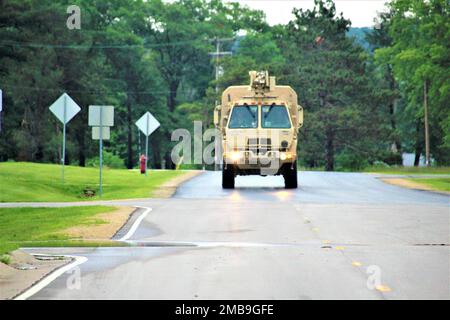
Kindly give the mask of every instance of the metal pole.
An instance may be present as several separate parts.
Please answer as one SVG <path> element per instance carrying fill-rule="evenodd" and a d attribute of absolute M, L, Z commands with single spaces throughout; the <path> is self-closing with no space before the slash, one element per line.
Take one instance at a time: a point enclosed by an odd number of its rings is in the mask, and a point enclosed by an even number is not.
<path fill-rule="evenodd" d="M 149 116 L 147 113 L 146 130 L 146 147 L 145 164 L 145 172 L 146 176 L 148 175 L 147 173 L 148 169 L 147 165 L 148 159 L 148 140 L 149 124 Z"/>
<path fill-rule="evenodd" d="M 139 128 L 137 129 L 138 135 L 138 165 L 140 161 L 141 151 L 141 141 L 140 130 Z"/>
<path fill-rule="evenodd" d="M 100 129 L 99 136 L 99 165 L 100 169 L 99 184 L 100 184 L 99 189 L 99 194 L 101 198 L 102 196 L 102 150 L 103 146 L 102 139 L 103 138 L 102 133 L 103 124 L 102 113 L 103 109 L 104 108 L 100 107 L 100 126 L 99 131 Z"/>
<path fill-rule="evenodd" d="M 427 80 L 425 80 L 424 83 L 424 113 L 425 133 L 425 164 L 426 166 L 430 166 L 430 153 L 429 138 L 429 134 L 428 113 L 428 96 L 427 98 L 428 91 L 427 84 Z"/>
<path fill-rule="evenodd" d="M 217 96 L 219 91 L 218 82 L 219 76 L 218 72 L 219 60 L 220 47 L 218 38 L 217 40 L 216 38 L 216 57 L 215 74 L 215 78 L 216 84 L 215 89 L 216 97 L 214 109 L 218 104 Z M 218 152 L 218 142 L 215 136 L 215 142 L 214 140 L 215 146 L 215 171 L 219 171 L 220 169 L 219 160 L 217 150 Z"/>
<path fill-rule="evenodd" d="M 63 136 L 62 159 L 61 158 L 62 166 L 62 184 L 64 184 L 64 174 L 65 156 L 65 149 L 66 131 L 66 125 L 64 122 L 63 127 Z"/>
<path fill-rule="evenodd" d="M 220 38 L 216 37 L 215 39 L 216 43 L 216 52 L 209 53 L 216 57 L 215 58 L 215 76 L 216 84 L 215 88 L 216 96 L 215 105 L 214 107 L 218 105 L 219 101 L 217 100 L 217 96 L 219 92 L 219 85 L 218 81 L 220 77 L 219 70 L 220 64 L 219 66 L 220 58 L 223 55 L 231 55 L 232 53 L 233 52 L 221 51 L 221 42 L 234 40 L 232 39 L 234 38 Z M 219 171 L 217 170 L 221 170 L 222 165 L 221 163 L 221 159 L 218 158 L 218 153 L 217 155 L 216 153 L 215 158 L 214 170 Z M 215 139 L 215 151 L 219 150 L 219 141 Z"/>
<path fill-rule="evenodd" d="M 220 41 L 217 37 L 216 39 L 216 57 L 215 72 L 216 88 L 215 86 L 216 95 L 218 92 L 218 80 L 219 76 L 218 71 L 219 63 L 220 45 Z"/>
<path fill-rule="evenodd" d="M 148 155 L 148 136 L 146 136 L 146 151 L 145 166 L 145 173 L 147 177 L 147 171 Z"/>
<path fill-rule="evenodd" d="M 65 153 L 66 135 L 66 122 L 67 104 L 67 97 L 68 96 L 64 95 L 64 102 L 63 121 L 63 138 L 62 155 L 61 159 L 62 165 L 62 184 L 64 184 L 64 173 L 65 157 Z"/>

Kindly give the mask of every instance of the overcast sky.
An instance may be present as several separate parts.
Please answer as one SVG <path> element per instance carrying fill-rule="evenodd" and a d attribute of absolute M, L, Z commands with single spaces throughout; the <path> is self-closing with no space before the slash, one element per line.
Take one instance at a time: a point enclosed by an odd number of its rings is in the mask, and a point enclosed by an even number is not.
<path fill-rule="evenodd" d="M 312 0 L 224 0 L 230 2 L 238 2 L 246 5 L 252 8 L 261 10 L 265 12 L 269 25 L 280 24 L 284 24 L 293 18 L 292 11 L 293 8 L 303 8 L 307 9 L 313 7 L 314 1 Z M 353 27 L 372 27 L 374 24 L 373 19 L 377 16 L 377 11 L 381 12 L 382 11 L 387 0 L 335 0 L 336 7 L 338 13 L 343 12 L 345 18 L 350 19 Z"/>

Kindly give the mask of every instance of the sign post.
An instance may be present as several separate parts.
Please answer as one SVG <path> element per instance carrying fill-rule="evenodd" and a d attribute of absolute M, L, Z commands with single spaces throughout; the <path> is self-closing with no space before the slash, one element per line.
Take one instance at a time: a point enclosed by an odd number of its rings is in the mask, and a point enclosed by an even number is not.
<path fill-rule="evenodd" d="M 103 192 L 102 187 L 102 172 L 103 156 L 102 152 L 103 148 L 103 140 L 110 140 L 110 127 L 114 125 L 114 106 L 89 106 L 89 116 L 88 125 L 92 127 L 92 138 L 95 140 L 99 140 L 99 196 L 101 197 Z"/>
<path fill-rule="evenodd" d="M 146 152 L 145 157 L 145 174 L 147 175 L 148 150 L 148 138 L 160 125 L 159 121 L 149 112 L 147 112 L 136 122 L 136 126 L 143 132 L 146 137 L 146 141 L 145 142 L 146 146 L 145 148 Z"/>
<path fill-rule="evenodd" d="M 73 100 L 70 96 L 65 93 L 59 97 L 49 108 L 52 113 L 63 123 L 63 133 L 62 152 L 61 156 L 62 170 L 62 182 L 64 185 L 64 167 L 65 163 L 66 133 L 66 125 L 81 109 Z"/>
<path fill-rule="evenodd" d="M 103 114 L 103 108 L 100 108 L 100 118 L 99 137 L 99 182 L 99 192 L 100 198 L 102 195 L 102 164 L 103 156 L 102 152 L 103 146 L 103 137 L 102 133 L 103 129 L 103 122 L 102 118 Z"/>
<path fill-rule="evenodd" d="M 0 131 L 1 133 L 2 125 L 2 114 L 3 104 L 2 95 L 2 91 L 0 88 Z"/>

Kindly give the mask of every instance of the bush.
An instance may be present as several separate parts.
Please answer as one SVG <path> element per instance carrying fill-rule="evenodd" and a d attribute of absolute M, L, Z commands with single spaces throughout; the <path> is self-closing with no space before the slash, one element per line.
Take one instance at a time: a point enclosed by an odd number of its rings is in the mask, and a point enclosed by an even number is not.
<path fill-rule="evenodd" d="M 182 170 L 200 170 L 204 167 L 200 164 L 179 164 L 181 165 L 177 166 L 177 169 Z"/>
<path fill-rule="evenodd" d="M 380 168 L 389 168 L 390 166 L 390 165 L 382 161 L 381 161 L 378 160 L 374 161 L 372 165 L 371 166 L 371 167 Z"/>
<path fill-rule="evenodd" d="M 2 263 L 7 264 L 7 265 L 11 263 L 11 257 L 9 255 L 5 254 L 1 255 L 0 256 L 0 263 Z"/>
<path fill-rule="evenodd" d="M 119 156 L 115 155 L 112 153 L 107 151 L 103 151 L 103 166 L 104 166 L 115 169 L 121 169 L 125 168 L 124 160 L 119 157 Z M 89 167 L 99 167 L 99 157 L 94 157 L 96 158 L 91 158 L 87 160 L 86 165 Z"/>
<path fill-rule="evenodd" d="M 382 156 L 381 160 L 385 163 L 391 166 L 394 165 L 399 165 L 401 166 L 403 162 L 402 156 L 400 153 L 386 152 L 382 154 Z"/>
<path fill-rule="evenodd" d="M 337 155 L 335 159 L 336 161 L 336 169 L 344 171 L 348 170 L 357 171 L 363 170 L 367 165 L 368 167 L 368 162 L 366 158 L 365 158 L 360 155 L 346 151 L 343 151 Z"/>

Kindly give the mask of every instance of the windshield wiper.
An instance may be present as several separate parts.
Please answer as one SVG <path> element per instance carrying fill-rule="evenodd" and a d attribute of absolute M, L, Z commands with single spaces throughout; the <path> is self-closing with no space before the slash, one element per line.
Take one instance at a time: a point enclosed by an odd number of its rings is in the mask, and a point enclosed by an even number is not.
<path fill-rule="evenodd" d="M 250 106 L 245 104 L 244 106 L 248 112 L 249 112 L 253 119 L 254 120 L 256 120 L 256 114 L 255 114 L 251 111 Z"/>

